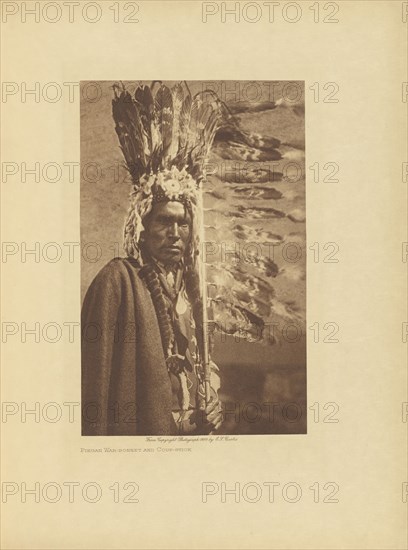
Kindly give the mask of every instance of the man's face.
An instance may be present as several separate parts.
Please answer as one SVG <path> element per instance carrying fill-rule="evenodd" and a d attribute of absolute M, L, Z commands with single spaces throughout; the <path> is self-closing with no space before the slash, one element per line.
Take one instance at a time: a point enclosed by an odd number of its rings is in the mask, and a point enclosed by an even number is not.
<path fill-rule="evenodd" d="M 147 251 L 152 257 L 166 265 L 180 261 L 183 257 L 190 240 L 191 232 L 191 218 L 185 207 L 182 203 L 174 201 L 158 203 L 154 205 L 146 223 L 144 235 L 144 241 Z"/>

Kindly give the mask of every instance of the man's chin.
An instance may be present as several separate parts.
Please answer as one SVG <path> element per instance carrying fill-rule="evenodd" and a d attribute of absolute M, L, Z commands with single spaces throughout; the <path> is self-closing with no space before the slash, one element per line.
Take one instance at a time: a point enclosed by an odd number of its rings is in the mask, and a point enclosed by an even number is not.
<path fill-rule="evenodd" d="M 166 249 L 162 251 L 162 252 L 160 260 L 161 261 L 166 264 L 178 263 L 182 258 L 182 251 L 178 249 Z"/>

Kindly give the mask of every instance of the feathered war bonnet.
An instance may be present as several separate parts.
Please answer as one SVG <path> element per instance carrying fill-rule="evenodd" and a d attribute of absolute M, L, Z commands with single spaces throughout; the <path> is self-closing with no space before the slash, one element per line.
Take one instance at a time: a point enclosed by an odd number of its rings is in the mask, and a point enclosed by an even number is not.
<path fill-rule="evenodd" d="M 194 265 L 198 252 L 202 210 L 200 186 L 205 178 L 205 163 L 215 135 L 222 119 L 223 107 L 217 96 L 212 91 L 202 91 L 192 97 L 186 84 L 177 83 L 171 89 L 161 83 L 153 96 L 153 92 L 156 82 L 149 86 L 138 86 L 133 97 L 123 86 L 115 85 L 112 104 L 115 127 L 128 170 L 131 176 L 133 189 L 130 197 L 131 201 L 124 230 L 124 248 L 127 255 L 140 259 L 139 239 L 144 228 L 143 221 L 152 209 L 155 202 L 175 200 L 184 204 L 192 216 L 192 238 L 187 260 L 190 265 Z"/>

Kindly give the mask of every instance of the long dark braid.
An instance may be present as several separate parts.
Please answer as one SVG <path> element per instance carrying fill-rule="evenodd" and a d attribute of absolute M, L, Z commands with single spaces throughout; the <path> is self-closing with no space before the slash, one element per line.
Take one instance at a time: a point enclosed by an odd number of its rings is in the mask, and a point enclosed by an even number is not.
<path fill-rule="evenodd" d="M 171 319 L 167 310 L 167 306 L 162 287 L 156 269 L 151 263 L 148 263 L 140 269 L 140 274 L 143 278 L 150 293 L 156 313 L 158 321 L 164 353 L 166 360 L 171 353 L 174 340 L 174 332 Z"/>

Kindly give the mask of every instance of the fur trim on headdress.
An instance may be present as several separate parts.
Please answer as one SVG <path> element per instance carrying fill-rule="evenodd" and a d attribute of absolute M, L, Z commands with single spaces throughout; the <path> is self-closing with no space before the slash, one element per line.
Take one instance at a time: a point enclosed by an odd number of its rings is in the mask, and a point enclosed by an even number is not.
<path fill-rule="evenodd" d="M 131 203 L 129 208 L 124 230 L 124 248 L 127 255 L 140 259 L 140 236 L 144 229 L 143 221 L 151 211 L 154 203 L 164 201 L 178 201 L 184 204 L 191 216 L 192 221 L 190 246 L 188 264 L 192 265 L 198 253 L 199 237 L 199 217 L 201 213 L 197 207 L 199 198 L 196 183 L 186 170 L 179 171 L 174 165 L 170 170 L 165 170 L 157 174 L 143 177 L 139 188 L 131 193 Z"/>

